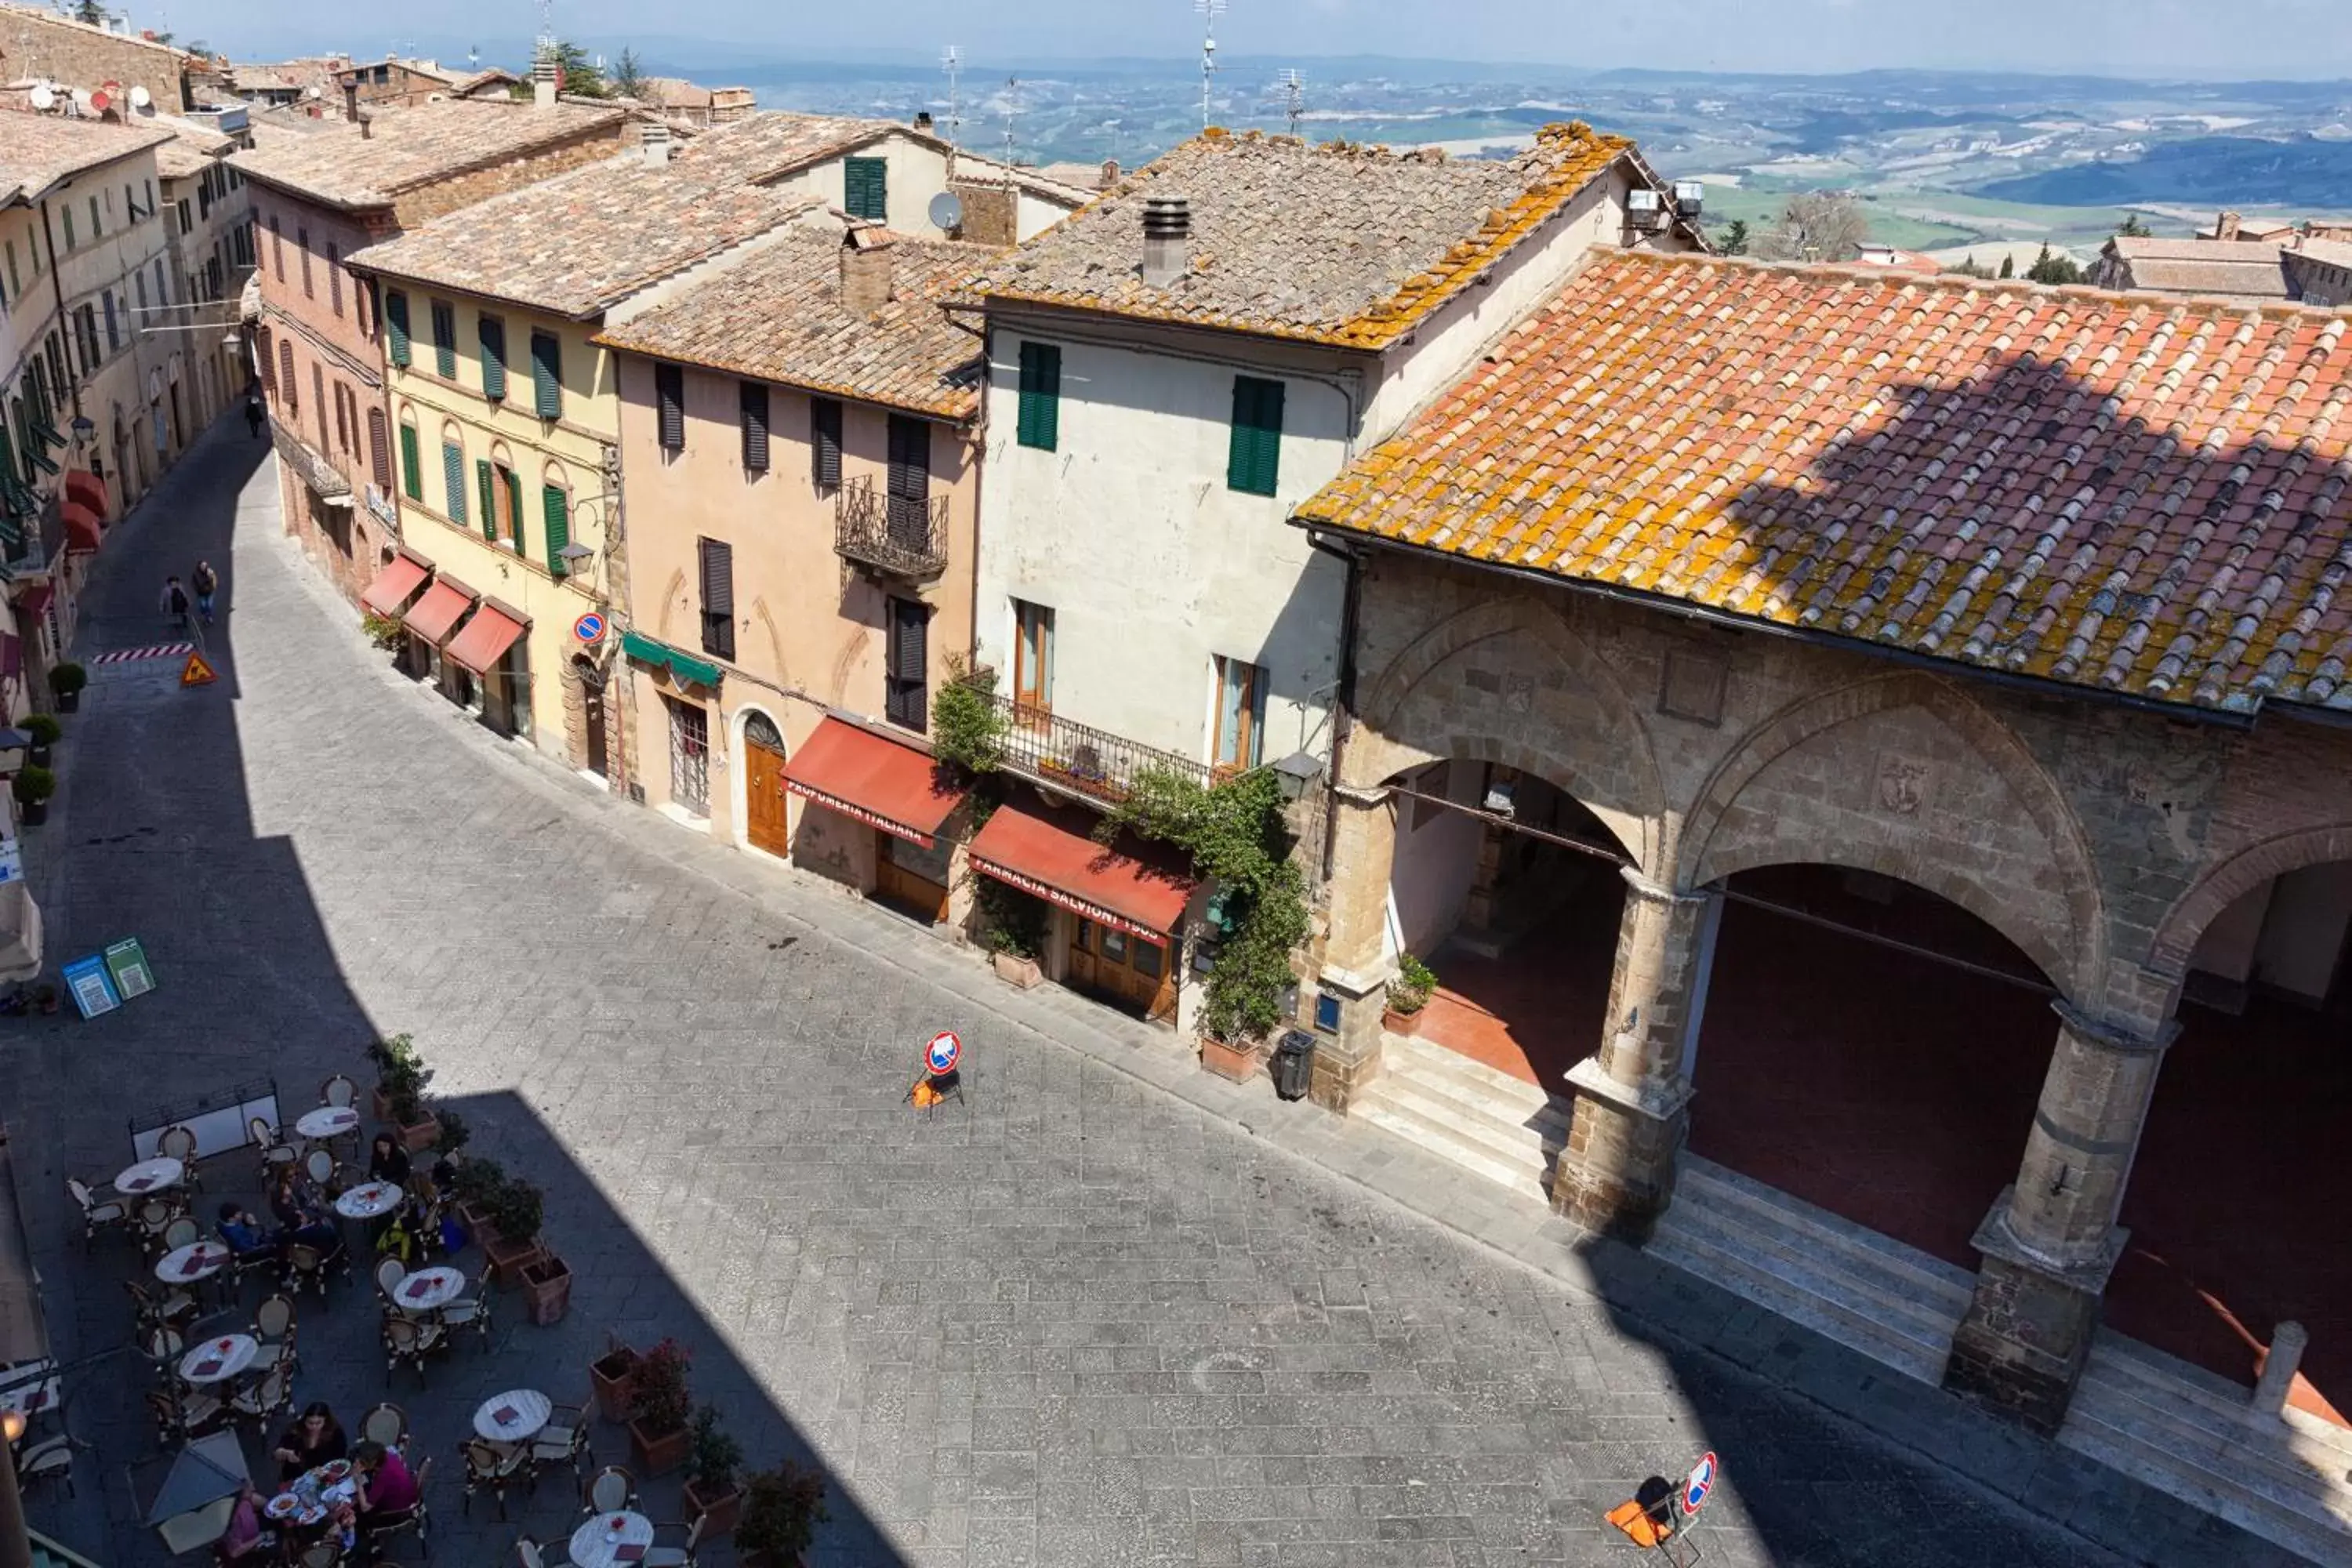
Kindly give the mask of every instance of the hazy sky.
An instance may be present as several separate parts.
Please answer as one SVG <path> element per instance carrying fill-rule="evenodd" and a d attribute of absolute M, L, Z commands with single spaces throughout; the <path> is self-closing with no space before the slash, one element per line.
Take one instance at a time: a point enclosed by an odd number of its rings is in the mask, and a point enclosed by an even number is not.
<path fill-rule="evenodd" d="M 1233 0 L 1217 33 L 1227 55 L 1379 54 L 1593 66 L 1645 65 L 1711 70 L 1840 70 L 1905 66 L 2230 77 L 2352 78 L 2352 0 Z M 858 5 L 812 5 L 803 0 L 553 0 L 557 31 L 575 37 L 736 40 L 762 55 L 852 55 L 892 48 L 927 54 L 955 41 L 974 59 L 1015 55 L 1192 55 L 1202 26 L 1189 0 L 876 0 Z M 131 0 L 135 25 L 168 27 L 239 54 L 298 45 L 376 54 L 410 36 L 446 54 L 535 33 L 537 10 L 530 0 L 415 0 L 347 9 L 310 0 L 171 0 L 149 9 Z M 346 26 L 333 18 L 362 14 L 365 23 Z"/>

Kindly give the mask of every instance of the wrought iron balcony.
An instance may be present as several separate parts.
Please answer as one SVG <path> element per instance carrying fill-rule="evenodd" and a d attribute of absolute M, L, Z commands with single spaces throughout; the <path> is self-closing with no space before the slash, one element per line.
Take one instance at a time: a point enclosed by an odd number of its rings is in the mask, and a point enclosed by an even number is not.
<path fill-rule="evenodd" d="M 1148 771 L 1162 771 L 1207 785 L 1211 770 L 1198 760 L 1160 749 L 1077 722 L 992 692 L 988 696 L 1003 722 L 998 741 L 1003 752 L 998 765 L 1051 786 L 1114 805 L 1131 795 L 1137 776 Z"/>
<path fill-rule="evenodd" d="M 836 498 L 836 552 L 852 562 L 887 574 L 919 581 L 940 575 L 948 564 L 948 496 L 919 500 L 877 492 L 869 479 L 844 484 Z"/>

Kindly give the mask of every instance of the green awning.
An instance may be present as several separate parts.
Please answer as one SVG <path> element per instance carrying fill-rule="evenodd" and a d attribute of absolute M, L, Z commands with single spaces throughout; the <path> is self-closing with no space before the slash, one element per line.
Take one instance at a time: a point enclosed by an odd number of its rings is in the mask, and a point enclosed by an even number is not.
<path fill-rule="evenodd" d="M 690 655 L 631 629 L 625 632 L 622 640 L 623 651 L 627 657 L 651 666 L 667 668 L 677 681 L 699 685 L 716 689 L 721 681 L 722 672 L 715 664 Z"/>

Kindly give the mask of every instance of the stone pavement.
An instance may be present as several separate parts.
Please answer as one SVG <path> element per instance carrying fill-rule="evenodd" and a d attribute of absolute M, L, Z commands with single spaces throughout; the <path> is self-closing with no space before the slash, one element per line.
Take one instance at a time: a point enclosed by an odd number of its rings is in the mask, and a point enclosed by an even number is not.
<path fill-rule="evenodd" d="M 79 1497 L 35 1499 L 35 1523 L 108 1564 L 157 1561 L 128 1468 L 156 1451 L 138 1413 L 121 1247 L 82 1255 L 58 1185 L 120 1168 L 138 1110 L 262 1075 L 299 1110 L 377 1034 L 412 1031 L 485 1152 L 549 1189 L 547 1235 L 576 1272 L 571 1317 L 549 1331 L 506 1322 L 490 1352 L 465 1348 L 391 1385 L 436 1473 L 434 1560 L 499 1563 L 516 1531 L 565 1533 L 578 1510 L 555 1486 L 516 1504 L 512 1523 L 459 1514 L 457 1444 L 476 1402 L 514 1385 L 576 1399 L 605 1336 L 676 1337 L 696 1352 L 695 1380 L 760 1462 L 814 1451 L 834 1487 L 814 1563 L 1470 1565 L 1606 1563 L 1632 1552 L 1598 1518 L 1646 1476 L 1719 1449 L 1727 1473 L 1705 1527 L 1710 1564 L 2272 1563 L 2260 1544 L 1626 1250 L 1600 1243 L 1378 1132 L 1201 1074 L 1173 1039 L 1055 992 L 1012 993 L 967 953 L 797 874 L 721 849 L 548 767 L 392 673 L 281 534 L 265 447 L 223 426 L 107 544 L 83 652 L 154 640 L 154 584 L 205 552 L 223 569 L 228 614 L 211 639 L 221 683 L 184 692 L 158 667 L 110 666 L 69 725 L 59 799 L 27 848 L 58 958 L 142 935 L 163 990 L 100 1020 L 0 1020 L 15 1160 L 85 1455 Z M 364 1283 L 303 1307 L 301 1399 L 328 1398 L 349 1423 L 387 1392 Z M 971 1103 L 920 1119 L 900 1102 L 924 1037 L 946 1026 L 967 1041 Z M 207 1170 L 214 1194 L 250 1190 L 239 1156 Z M 602 1427 L 599 1459 L 625 1459 L 621 1433 Z M 677 1506 L 667 1482 L 647 1489 L 657 1518 Z"/>

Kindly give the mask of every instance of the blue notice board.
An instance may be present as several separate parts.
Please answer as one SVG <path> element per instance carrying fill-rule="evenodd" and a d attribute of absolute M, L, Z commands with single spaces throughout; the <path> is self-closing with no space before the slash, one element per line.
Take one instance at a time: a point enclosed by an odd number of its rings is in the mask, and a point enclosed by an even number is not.
<path fill-rule="evenodd" d="M 62 967 L 62 977 L 79 1009 L 84 1020 L 120 1008 L 121 1002 L 102 956 L 94 955 L 69 962 Z"/>

